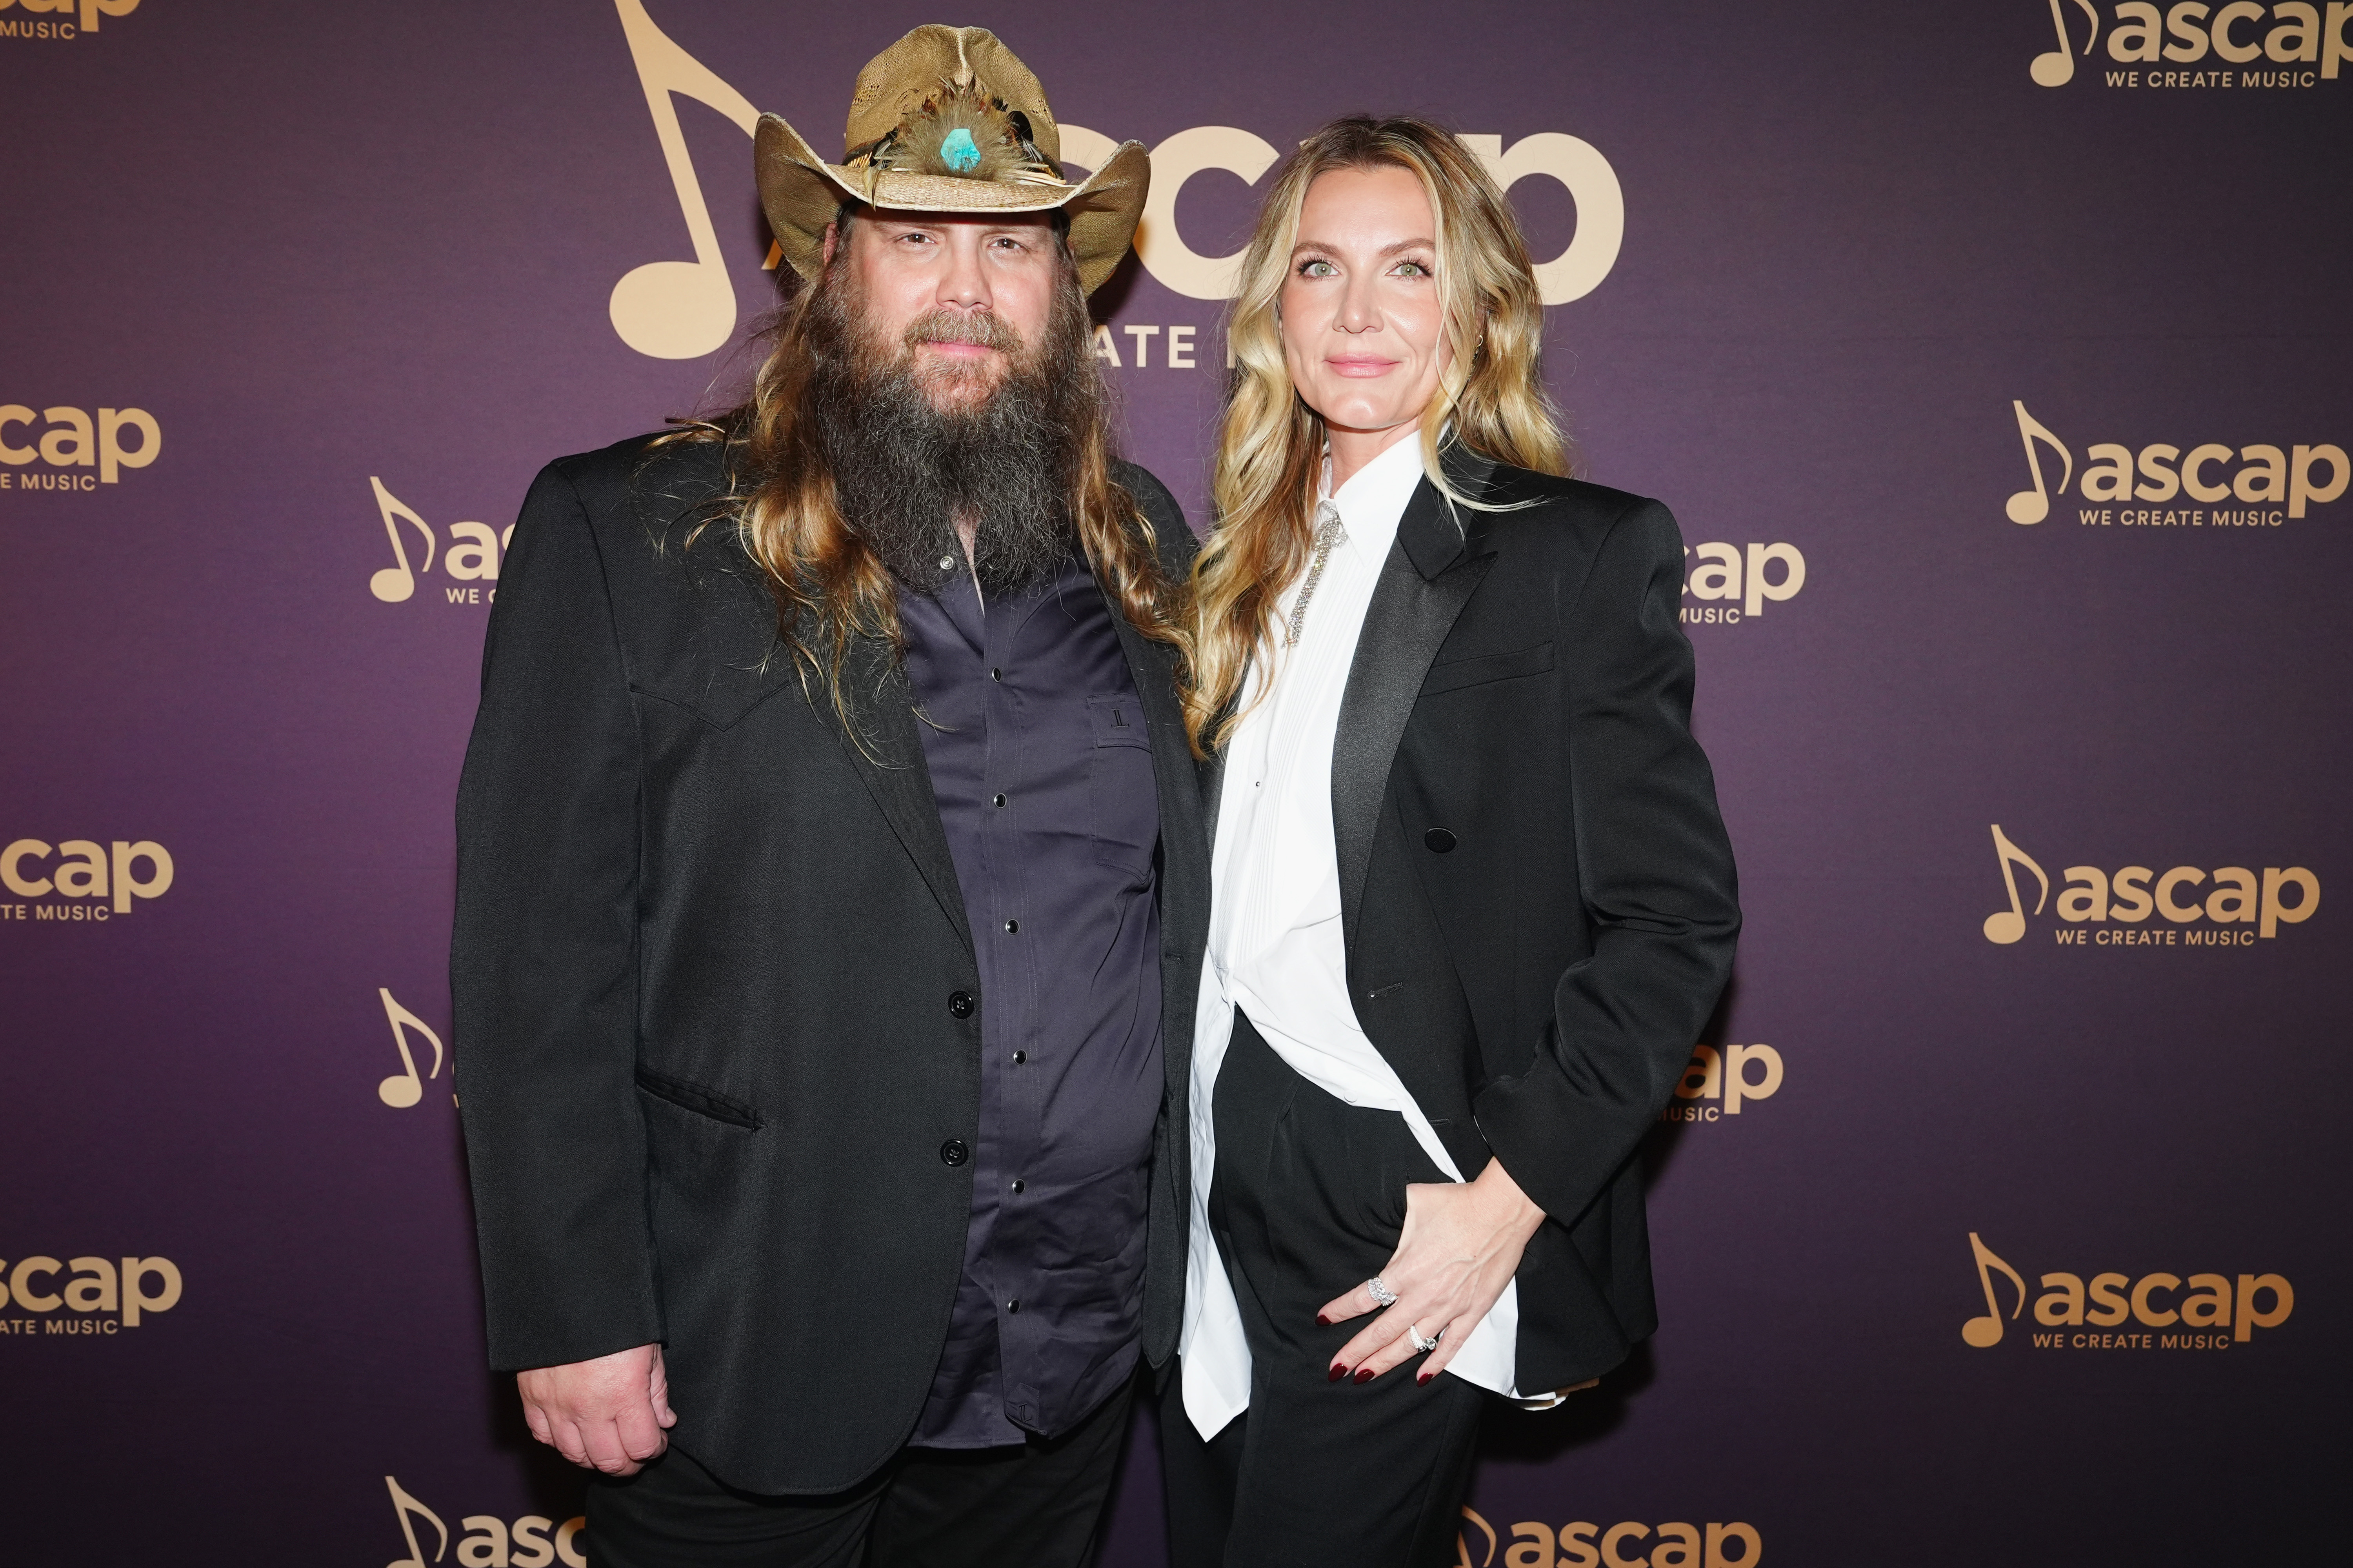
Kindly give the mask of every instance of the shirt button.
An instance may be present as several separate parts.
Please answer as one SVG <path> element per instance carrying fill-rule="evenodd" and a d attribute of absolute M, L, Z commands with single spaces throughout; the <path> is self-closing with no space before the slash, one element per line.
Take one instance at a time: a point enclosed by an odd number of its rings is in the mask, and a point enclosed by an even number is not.
<path fill-rule="evenodd" d="M 1018 1299 L 1008 1300 L 1007 1306 L 1008 1313 L 1018 1314 L 1021 1309 L 1021 1301 Z"/>
<path fill-rule="evenodd" d="M 993 795 L 992 800 L 995 806 L 1000 808 L 1005 807 L 1008 798 L 1003 793 Z"/>
<path fill-rule="evenodd" d="M 952 1016 L 960 1019 L 969 1018 L 976 1009 L 975 1000 L 971 994 L 963 991 L 957 991 L 951 994 L 947 1005 Z"/>
<path fill-rule="evenodd" d="M 1003 926 L 1007 934 L 1017 934 L 1019 929 L 1018 920 L 1008 920 Z"/>
<path fill-rule="evenodd" d="M 1011 1182 L 1010 1186 L 1012 1192 L 1018 1194 L 1026 1191 L 1026 1182 L 1020 1179 L 1016 1179 Z"/>
<path fill-rule="evenodd" d="M 943 1163 L 951 1167 L 962 1167 L 968 1160 L 971 1154 L 967 1144 L 960 1139 L 950 1139 L 940 1146 L 939 1156 Z"/>
<path fill-rule="evenodd" d="M 992 668 L 990 671 L 990 679 L 994 681 L 1001 681 L 1002 678 L 1001 668 Z"/>
<path fill-rule="evenodd" d="M 1028 1058 L 1026 1050 L 1016 1050 L 1012 1056 L 1012 1060 L 1017 1065 L 1025 1064 Z"/>
<path fill-rule="evenodd" d="M 1453 833 L 1444 827 L 1431 827 L 1426 831 L 1423 837 L 1426 847 L 1431 852 L 1440 854 L 1451 852 L 1457 845 L 1458 840 Z"/>

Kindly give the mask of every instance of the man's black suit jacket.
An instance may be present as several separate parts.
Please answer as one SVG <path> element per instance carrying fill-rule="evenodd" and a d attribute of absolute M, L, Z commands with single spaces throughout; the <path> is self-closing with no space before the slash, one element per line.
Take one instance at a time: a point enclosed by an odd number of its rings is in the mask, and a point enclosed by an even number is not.
<path fill-rule="evenodd" d="M 1707 760 L 1690 732 L 1694 655 L 1678 624 L 1684 557 L 1673 517 L 1654 500 L 1455 455 L 1446 469 L 1457 491 L 1506 510 L 1450 506 L 1426 477 L 1409 501 L 1368 610 L 1342 702 L 1331 783 L 1350 991 L 1359 1020 L 1468 1176 L 1495 1158 L 1547 1215 L 1518 1269 L 1518 1385 L 1525 1394 L 1565 1388 L 1609 1370 L 1656 1327 L 1638 1143 L 1658 1119 L 1728 977 L 1740 921 L 1734 865 Z M 1213 836 L 1221 771 L 1203 769 Z"/>
<path fill-rule="evenodd" d="M 964 905 L 929 781 L 905 678 L 883 648 L 860 647 L 844 677 L 862 734 L 853 739 L 775 642 L 775 611 L 758 572 L 724 525 L 687 545 L 685 520 L 723 480 L 717 448 L 633 441 L 548 466 L 525 500 L 489 625 L 480 709 L 459 785 L 457 913 L 452 952 L 457 1077 L 475 1200 L 492 1366 L 514 1370 L 575 1362 L 651 1342 L 664 1343 L 677 1443 L 733 1486 L 773 1494 L 845 1489 L 883 1464 L 912 1430 L 939 1357 L 964 1258 L 979 1107 L 980 989 Z M 1152 1182 L 1143 1350 L 1156 1365 L 1172 1352 L 1181 1308 L 1187 1072 L 1208 899 L 1205 829 L 1176 697 L 1173 651 L 1137 634 L 1113 609 L 1151 739 L 1160 809 L 1165 1095 Z M 1172 574 L 1187 572 L 1195 541 L 1165 489 L 1140 468 L 1123 468 Z"/>

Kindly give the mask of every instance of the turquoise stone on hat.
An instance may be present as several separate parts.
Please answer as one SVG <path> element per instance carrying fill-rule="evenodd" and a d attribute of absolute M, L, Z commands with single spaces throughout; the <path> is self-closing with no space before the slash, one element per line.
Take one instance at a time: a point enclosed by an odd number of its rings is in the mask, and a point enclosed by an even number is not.
<path fill-rule="evenodd" d="M 958 127 L 947 134 L 941 144 L 940 154 L 943 162 L 953 171 L 963 174 L 977 167 L 983 159 L 969 130 Z"/>

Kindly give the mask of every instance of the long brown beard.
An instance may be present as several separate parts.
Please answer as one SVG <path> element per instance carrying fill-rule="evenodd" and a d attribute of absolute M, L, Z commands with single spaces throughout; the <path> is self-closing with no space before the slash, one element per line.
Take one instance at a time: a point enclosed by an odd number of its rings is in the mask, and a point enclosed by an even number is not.
<path fill-rule="evenodd" d="M 1073 286 L 1058 290 L 1043 342 L 1032 348 L 1010 324 L 992 313 L 929 312 L 894 341 L 881 339 L 863 323 L 860 293 L 846 275 L 807 301 L 807 340 L 811 358 L 806 408 L 844 521 L 903 586 L 934 592 L 965 558 L 954 519 L 965 515 L 977 523 L 973 563 L 980 586 L 991 595 L 1018 591 L 1056 570 L 1078 550 L 1072 510 L 1082 435 L 1103 417 L 1084 305 Z M 995 385 L 938 406 L 930 393 L 978 372 L 920 360 L 918 346 L 926 342 L 975 342 L 997 349 L 1007 363 Z"/>

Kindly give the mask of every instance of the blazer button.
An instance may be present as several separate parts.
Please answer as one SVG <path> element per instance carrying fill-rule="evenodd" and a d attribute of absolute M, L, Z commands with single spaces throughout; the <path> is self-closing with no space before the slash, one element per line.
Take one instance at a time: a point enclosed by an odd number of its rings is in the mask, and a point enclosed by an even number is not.
<path fill-rule="evenodd" d="M 952 993 L 948 1000 L 948 1010 L 955 1018 L 963 1019 L 970 1017 L 976 1010 L 976 1003 L 974 997 L 966 992 L 958 991 Z"/>
<path fill-rule="evenodd" d="M 966 1163 L 970 1156 L 969 1147 L 963 1140 L 951 1139 L 942 1144 L 939 1152 L 942 1162 L 951 1167 L 960 1167 Z"/>
<path fill-rule="evenodd" d="M 1444 827 L 1431 827 L 1425 832 L 1423 837 L 1426 847 L 1431 852 L 1441 854 L 1450 852 L 1456 847 L 1458 840 L 1453 833 Z"/>

